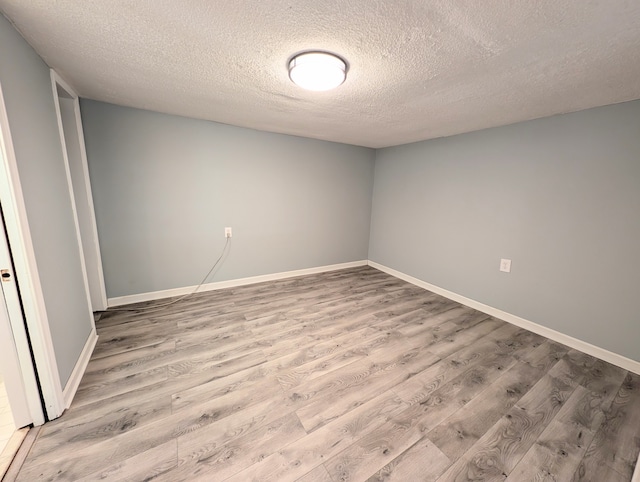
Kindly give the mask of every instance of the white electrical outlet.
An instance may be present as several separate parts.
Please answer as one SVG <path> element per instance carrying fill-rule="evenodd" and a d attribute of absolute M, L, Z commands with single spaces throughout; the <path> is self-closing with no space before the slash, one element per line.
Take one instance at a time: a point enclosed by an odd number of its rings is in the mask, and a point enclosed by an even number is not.
<path fill-rule="evenodd" d="M 232 228 L 230 227 L 225 227 L 225 238 L 231 238 L 232 236 Z"/>
<path fill-rule="evenodd" d="M 500 271 L 509 273 L 511 270 L 511 260 L 509 259 L 501 259 L 500 264 Z"/>

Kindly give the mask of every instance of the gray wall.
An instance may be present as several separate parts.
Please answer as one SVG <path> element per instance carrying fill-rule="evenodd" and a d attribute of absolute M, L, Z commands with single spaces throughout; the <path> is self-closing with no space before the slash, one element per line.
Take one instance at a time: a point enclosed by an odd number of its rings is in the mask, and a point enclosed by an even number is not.
<path fill-rule="evenodd" d="M 61 382 L 64 387 L 77 361 L 91 330 L 91 322 L 81 268 L 81 264 L 56 117 L 49 68 L 4 17 L 0 15 L 0 81 L 3 90 L 35 254 Z"/>
<path fill-rule="evenodd" d="M 87 152 L 108 298 L 195 285 L 200 282 L 223 248 L 225 225 L 234 228 L 230 254 L 209 282 L 220 281 L 367 259 L 375 151 L 370 149 L 264 132 L 84 100 L 81 105 Z"/>
<path fill-rule="evenodd" d="M 377 151 L 369 259 L 446 289 L 628 357 L 640 361 L 640 317 L 637 305 L 640 283 L 640 101 L 636 101 L 446 138 Z M 514 260 L 510 275 L 498 271 L 500 257 Z"/>

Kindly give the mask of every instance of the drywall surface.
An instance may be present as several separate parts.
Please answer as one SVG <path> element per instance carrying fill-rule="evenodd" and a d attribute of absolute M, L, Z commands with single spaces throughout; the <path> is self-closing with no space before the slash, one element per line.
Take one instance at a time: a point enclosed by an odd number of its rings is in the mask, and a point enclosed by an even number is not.
<path fill-rule="evenodd" d="M 375 151 L 371 149 L 258 131 L 86 100 L 81 105 L 87 152 L 108 298 L 196 285 L 201 281 L 220 254 L 225 243 L 224 227 L 233 227 L 229 254 L 208 282 L 221 281 L 367 259 Z"/>
<path fill-rule="evenodd" d="M 422 280 L 630 358 L 640 361 L 640 321 L 637 304 L 640 285 L 640 110 L 640 100 L 575 113 L 377 151 L 369 259 Z M 512 259 L 512 273 L 499 272 L 500 258 Z"/>
<path fill-rule="evenodd" d="M 4 17 L 0 15 L 0 80 L 3 90 L 33 245 L 61 382 L 64 387 L 79 357 L 91 331 L 91 319 L 82 272 L 80 255 L 55 111 L 49 68 Z"/>

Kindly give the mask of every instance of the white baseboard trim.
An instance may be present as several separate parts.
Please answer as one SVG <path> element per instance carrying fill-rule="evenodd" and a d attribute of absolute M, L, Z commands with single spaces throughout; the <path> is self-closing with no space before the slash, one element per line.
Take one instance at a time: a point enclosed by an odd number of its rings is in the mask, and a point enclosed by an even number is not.
<path fill-rule="evenodd" d="M 625 357 L 541 325 L 466 297 L 431 284 L 406 274 L 375 262 L 369 261 L 370 266 L 393 276 L 467 306 L 495 317 L 527 330 L 568 346 L 634 373 L 640 374 L 640 362 Z"/>
<path fill-rule="evenodd" d="M 258 283 L 295 277 L 368 265 L 368 260 L 359 260 L 361 261 L 350 262 L 324 266 L 277 273 L 237 279 L 219 282 L 209 283 L 201 286 L 198 292 L 203 292 L 241 286 Z M 116 297 L 108 299 L 108 307 L 112 307 L 179 296 L 191 293 L 196 289 L 196 285 L 187 287 Z"/>
<path fill-rule="evenodd" d="M 64 407 L 65 410 L 69 408 L 83 376 L 97 342 L 98 338 L 95 327 L 90 334 L 86 342 L 82 352 L 71 374 L 63 391 Z"/>

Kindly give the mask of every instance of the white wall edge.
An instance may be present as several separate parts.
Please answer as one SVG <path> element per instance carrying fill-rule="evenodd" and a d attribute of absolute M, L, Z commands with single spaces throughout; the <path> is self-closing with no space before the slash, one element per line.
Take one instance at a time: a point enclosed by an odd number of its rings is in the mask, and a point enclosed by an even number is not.
<path fill-rule="evenodd" d="M 71 374 L 63 391 L 64 405 L 66 410 L 69 408 L 76 393 L 82 378 L 85 372 L 98 339 L 98 336 L 94 328 L 90 334 L 86 342 L 82 352 Z"/>
<path fill-rule="evenodd" d="M 633 474 L 631 482 L 640 482 L 640 455 L 639 453 L 638 459 L 636 463 L 635 469 Z"/>
<path fill-rule="evenodd" d="M 210 283 L 201 286 L 198 292 L 203 292 L 235 287 L 264 282 L 295 277 L 368 265 L 368 260 L 359 260 L 361 261 L 350 262 L 324 266 L 277 273 Z M 197 286 L 186 287 L 125 296 L 108 298 L 108 307 L 112 307 L 185 295 L 194 292 Z"/>
<path fill-rule="evenodd" d="M 640 362 L 633 360 L 562 333 L 552 329 L 474 300 L 426 282 L 396 270 L 369 260 L 370 266 L 393 276 L 467 306 L 517 326 L 573 348 L 634 373 L 640 374 Z"/>

